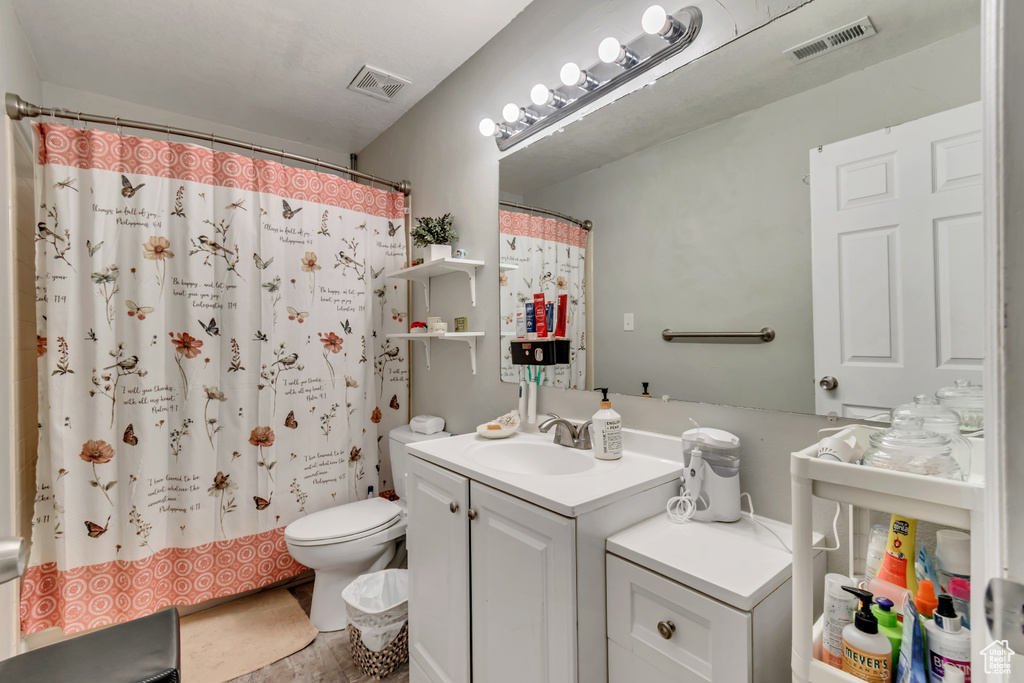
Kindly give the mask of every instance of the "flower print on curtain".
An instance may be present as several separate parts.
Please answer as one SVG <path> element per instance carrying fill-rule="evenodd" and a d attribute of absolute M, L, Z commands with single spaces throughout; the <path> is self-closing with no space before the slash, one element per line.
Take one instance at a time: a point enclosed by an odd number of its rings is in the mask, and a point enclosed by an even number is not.
<path fill-rule="evenodd" d="M 30 562 L 23 586 L 21 616 L 25 633 L 56 626 L 68 633 L 143 616 L 167 605 L 195 603 L 256 588 L 305 570 L 288 556 L 282 528 L 300 516 L 362 497 L 375 484 L 388 430 L 407 421 L 408 368 L 403 353 L 391 354 L 386 335 L 406 327 L 378 313 L 382 305 L 406 310 L 405 289 L 382 278 L 405 262 L 403 197 L 331 176 L 195 146 L 45 124 L 38 126 L 39 215 L 36 248 L 40 431 L 35 517 Z M 59 181 L 71 177 L 77 193 Z"/>
<path fill-rule="evenodd" d="M 499 215 L 500 262 L 518 266 L 516 270 L 502 271 L 499 276 L 502 347 L 500 371 L 502 380 L 515 383 L 519 381 L 519 366 L 511 364 L 510 340 L 515 334 L 515 312 L 517 308 L 533 302 L 534 293 L 543 292 L 547 301 L 557 303 L 559 295 L 567 295 L 568 320 L 566 334 L 570 341 L 570 361 L 569 365 L 547 366 L 544 371 L 542 385 L 576 389 L 586 389 L 586 297 L 585 264 L 588 233 L 580 227 L 560 222 L 554 219 L 525 213 L 500 210 Z"/>

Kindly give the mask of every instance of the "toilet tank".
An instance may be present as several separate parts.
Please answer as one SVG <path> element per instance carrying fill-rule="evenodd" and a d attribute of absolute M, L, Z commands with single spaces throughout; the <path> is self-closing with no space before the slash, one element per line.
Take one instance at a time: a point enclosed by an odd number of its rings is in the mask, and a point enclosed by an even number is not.
<path fill-rule="evenodd" d="M 447 432 L 443 431 L 428 435 L 412 431 L 408 425 L 404 425 L 391 430 L 389 442 L 392 471 L 395 490 L 400 500 L 406 500 L 405 479 L 408 467 L 408 457 L 407 446 L 413 443 L 452 436 Z"/>

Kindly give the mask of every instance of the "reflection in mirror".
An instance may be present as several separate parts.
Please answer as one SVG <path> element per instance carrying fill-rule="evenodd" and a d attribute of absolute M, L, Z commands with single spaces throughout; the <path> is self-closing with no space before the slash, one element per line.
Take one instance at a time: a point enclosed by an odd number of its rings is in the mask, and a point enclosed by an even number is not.
<path fill-rule="evenodd" d="M 870 418 L 921 393 L 931 394 L 962 379 L 980 382 L 983 358 L 980 69 L 979 3 L 975 0 L 936 0 L 925 4 L 867 0 L 854 4 L 813 1 L 661 78 L 654 86 L 639 90 L 501 159 L 501 197 L 594 222 L 586 292 L 595 304 L 585 321 L 594 330 L 580 337 L 591 370 L 558 386 L 610 386 L 614 392 L 639 395 L 648 381 L 651 395 L 776 410 Z M 816 56 L 798 60 L 786 51 L 868 15 L 877 33 Z M 501 286 L 502 333 L 514 335 L 514 307 L 533 290 L 523 278 L 557 277 L 559 266 L 521 274 L 516 287 Z M 664 341 L 661 332 L 758 332 L 767 326 L 777 334 L 770 343 L 733 343 L 734 339 Z M 507 363 L 508 338 L 503 336 L 502 379 L 518 381 L 517 371 Z M 511 237 L 501 234 L 503 261 Z"/>
<path fill-rule="evenodd" d="M 587 322 L 587 245 L 592 223 L 571 216 L 503 199 L 500 203 L 499 219 L 501 271 L 499 277 L 502 346 L 501 367 L 501 380 L 519 383 L 523 378 L 547 386 L 576 389 L 588 389 Z M 542 372 L 512 363 L 510 340 L 516 336 L 516 311 L 532 306 L 538 293 L 543 294 L 553 312 L 566 311 L 564 337 L 569 340 L 569 364 L 546 366 Z"/>

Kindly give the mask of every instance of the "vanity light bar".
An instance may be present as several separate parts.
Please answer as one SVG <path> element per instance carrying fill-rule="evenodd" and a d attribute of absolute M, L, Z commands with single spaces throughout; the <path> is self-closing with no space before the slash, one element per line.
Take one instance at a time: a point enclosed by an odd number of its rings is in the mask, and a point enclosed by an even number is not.
<path fill-rule="evenodd" d="M 494 137 L 499 150 L 505 151 L 519 142 L 564 119 L 598 98 L 675 56 L 691 44 L 700 32 L 702 24 L 702 12 L 691 5 L 670 16 L 661 6 L 655 5 L 646 10 L 641 21 L 644 34 L 627 45 L 612 37 L 604 38 L 598 49 L 599 62 L 585 70 L 571 62 L 564 65 L 560 71 L 561 89 L 551 89 L 543 84 L 537 84 L 531 91 L 532 107 L 523 107 L 511 102 L 503 108 L 503 117 L 506 123 L 499 124 L 488 118 L 481 121 L 480 132 L 485 136 Z M 660 36 L 665 42 L 663 47 L 650 54 L 650 48 L 632 49 L 638 45 L 650 44 L 649 36 Z M 617 65 L 622 70 L 602 80 L 596 73 L 609 74 L 609 65 Z"/>

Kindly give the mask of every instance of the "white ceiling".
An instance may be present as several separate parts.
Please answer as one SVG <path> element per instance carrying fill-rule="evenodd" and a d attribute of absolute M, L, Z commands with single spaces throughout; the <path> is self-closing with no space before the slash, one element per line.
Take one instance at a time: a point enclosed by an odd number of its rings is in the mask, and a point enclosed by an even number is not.
<path fill-rule="evenodd" d="M 508 24 L 531 0 L 285 0 L 205 0 L 118 1 L 14 0 L 14 6 L 44 81 L 343 152 L 358 152 Z M 389 103 L 345 89 L 364 63 L 413 81 Z"/>
<path fill-rule="evenodd" d="M 524 147 L 501 160 L 501 189 L 507 194 L 521 196 L 615 161 L 638 151 L 839 78 L 977 26 L 980 19 L 980 0 L 930 0 L 926 3 L 888 0 L 815 0 L 661 78 L 653 87 L 643 88 L 564 127 L 564 131 Z M 878 34 L 812 60 L 794 66 L 783 51 L 864 16 L 871 17 Z M 706 19 L 703 31 L 711 29 Z"/>

